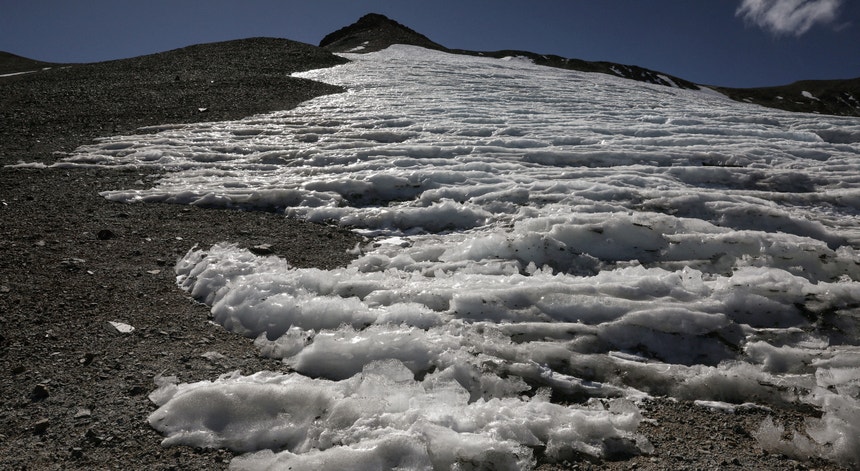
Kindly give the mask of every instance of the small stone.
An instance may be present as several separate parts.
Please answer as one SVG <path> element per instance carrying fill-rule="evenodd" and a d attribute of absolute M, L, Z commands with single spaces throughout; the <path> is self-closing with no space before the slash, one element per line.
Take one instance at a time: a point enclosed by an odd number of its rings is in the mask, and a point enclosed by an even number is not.
<path fill-rule="evenodd" d="M 138 385 L 131 387 L 128 392 L 130 396 L 137 396 L 145 394 L 148 390 L 145 387 Z"/>
<path fill-rule="evenodd" d="M 4 286 L 0 286 L 0 294 L 5 294 L 11 292 L 11 290 L 8 286 L 2 285 Z"/>
<path fill-rule="evenodd" d="M 60 261 L 60 265 L 70 270 L 79 270 L 86 262 L 86 260 L 72 257 L 73 258 L 66 258 Z"/>
<path fill-rule="evenodd" d="M 50 425 L 50 421 L 47 419 L 42 419 L 33 424 L 33 433 L 36 435 L 41 435 L 45 433 Z"/>
<path fill-rule="evenodd" d="M 95 356 L 95 354 L 91 353 L 86 353 L 83 358 L 82 357 L 79 361 L 82 365 L 86 366 L 90 364 L 94 360 Z"/>
<path fill-rule="evenodd" d="M 115 233 L 108 229 L 103 229 L 99 231 L 98 230 L 97 237 L 99 240 L 108 240 L 116 237 Z"/>
<path fill-rule="evenodd" d="M 88 429 L 85 434 L 85 438 L 92 444 L 97 446 L 101 444 L 104 440 L 104 438 L 96 433 L 92 429 Z"/>
<path fill-rule="evenodd" d="M 26 367 L 22 365 L 17 365 L 11 369 L 11 374 L 16 375 L 22 373 L 26 371 Z"/>
<path fill-rule="evenodd" d="M 47 388 L 44 384 L 37 384 L 33 389 L 30 394 L 30 398 L 31 402 L 39 402 L 48 398 L 49 396 L 49 392 Z"/>
<path fill-rule="evenodd" d="M 125 323 L 113 321 L 108 321 L 108 330 L 115 333 L 125 334 L 129 334 L 136 329 L 132 326 Z"/>
<path fill-rule="evenodd" d="M 78 409 L 78 410 L 74 416 L 75 419 L 80 419 L 87 418 L 91 417 L 92 413 L 90 409 L 86 408 L 80 408 L 82 409 Z"/>

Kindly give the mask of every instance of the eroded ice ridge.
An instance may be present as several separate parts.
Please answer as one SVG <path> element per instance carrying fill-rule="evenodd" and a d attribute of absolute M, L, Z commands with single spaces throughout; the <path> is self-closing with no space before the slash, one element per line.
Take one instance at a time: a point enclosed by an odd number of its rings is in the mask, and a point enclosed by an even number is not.
<path fill-rule="evenodd" d="M 264 354 L 283 359 L 297 373 L 232 375 L 199 384 L 165 384 L 152 397 L 161 407 L 150 420 L 173 443 L 230 447 L 237 450 L 286 449 L 248 455 L 234 464 L 253 467 L 275 462 L 312 466 L 360 463 L 367 468 L 448 466 L 458 462 L 487 462 L 518 469 L 532 463 L 531 447 L 546 446 L 547 456 L 562 458 L 574 452 L 599 455 L 650 447 L 635 431 L 641 417 L 629 400 L 649 394 L 710 401 L 777 403 L 807 402 L 821 408 L 824 416 L 790 444 L 765 425 L 758 437 L 772 449 L 857 463 L 860 456 L 860 271 L 858 217 L 860 206 L 860 122 L 855 118 L 793 114 L 736 103 L 715 94 L 644 85 L 606 76 L 538 67 L 526 62 L 473 58 L 396 45 L 378 53 L 350 56 L 352 63 L 298 75 L 345 86 L 350 92 L 315 99 L 296 109 L 237 121 L 170 128 L 154 134 L 108 138 L 81 149 L 63 165 L 152 165 L 173 170 L 152 189 L 105 192 L 107 199 L 282 210 L 293 216 L 348 225 L 390 238 L 369 248 L 350 267 L 328 271 L 290 268 L 288 261 L 254 255 L 227 244 L 191 252 L 176 265 L 181 286 L 211 306 L 215 320 L 234 332 L 255 337 Z M 550 393 L 582 403 L 567 407 L 547 402 Z"/>

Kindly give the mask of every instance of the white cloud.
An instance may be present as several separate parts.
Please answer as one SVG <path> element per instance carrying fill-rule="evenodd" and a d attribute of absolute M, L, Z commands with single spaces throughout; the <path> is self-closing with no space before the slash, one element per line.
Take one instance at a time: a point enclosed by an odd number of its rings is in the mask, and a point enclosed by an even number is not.
<path fill-rule="evenodd" d="M 777 35 L 790 34 L 800 37 L 816 24 L 825 24 L 832 23 L 837 17 L 843 0 L 742 0 L 741 4 L 736 11 L 736 16 L 741 16 L 747 21 L 755 24 Z"/>

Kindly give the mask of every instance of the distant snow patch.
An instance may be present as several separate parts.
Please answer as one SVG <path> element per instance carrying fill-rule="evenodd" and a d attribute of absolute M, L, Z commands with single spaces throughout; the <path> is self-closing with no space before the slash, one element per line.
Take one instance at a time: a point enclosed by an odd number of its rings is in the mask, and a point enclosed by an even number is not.
<path fill-rule="evenodd" d="M 4 77 L 8 77 L 21 75 L 33 73 L 38 72 L 38 70 L 33 70 L 29 71 L 25 71 L 12 73 L 4 74 L 0 74 L 0 78 Z"/>
<path fill-rule="evenodd" d="M 49 168 L 46 164 L 39 162 L 26 162 L 20 161 L 19 163 L 10 165 L 6 165 L 5 167 L 10 168 L 23 168 L 40 169 Z"/>
<path fill-rule="evenodd" d="M 360 45 L 353 48 L 345 52 L 352 53 L 358 52 L 364 50 L 369 43 L 369 41 L 365 41 Z"/>
<path fill-rule="evenodd" d="M 527 63 L 534 63 L 534 62 L 531 58 L 524 56 L 506 56 L 502 58 L 501 59 L 501 60 L 506 61 L 511 61 Z"/>
<path fill-rule="evenodd" d="M 670 86 L 676 88 L 681 88 L 680 86 L 669 77 L 665 75 L 661 74 L 657 74 L 658 77 L 665 82 Z"/>

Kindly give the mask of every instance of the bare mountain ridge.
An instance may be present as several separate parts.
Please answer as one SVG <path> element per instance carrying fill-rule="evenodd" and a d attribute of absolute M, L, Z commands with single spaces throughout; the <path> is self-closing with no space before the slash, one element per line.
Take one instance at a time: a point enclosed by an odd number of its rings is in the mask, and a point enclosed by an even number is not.
<path fill-rule="evenodd" d="M 490 57 L 523 56 L 540 65 L 587 72 L 597 72 L 642 82 L 685 89 L 701 89 L 701 85 L 674 76 L 638 66 L 601 61 L 590 61 L 518 50 L 476 51 L 448 48 L 433 41 L 426 36 L 382 15 L 370 13 L 362 17 L 358 21 L 325 36 L 318 47 L 308 45 L 301 53 L 318 61 L 323 54 L 332 57 L 331 65 L 338 62 L 330 53 L 343 52 L 371 52 L 383 49 L 393 44 L 407 44 L 451 53 Z M 851 116 L 860 116 L 860 78 L 842 80 L 807 80 L 781 86 L 750 88 L 735 88 L 708 86 L 736 100 L 789 111 Z M 149 57 L 159 57 L 159 62 L 176 60 L 183 70 L 204 67 L 213 60 L 223 60 L 226 54 L 232 62 L 241 63 L 242 59 L 255 56 L 260 53 L 272 56 L 272 51 L 264 47 L 259 51 L 263 37 L 204 45 L 198 45 L 157 54 L 94 64 L 75 64 L 73 68 L 85 66 L 98 68 L 102 64 L 126 63 L 136 69 L 134 78 L 138 79 Z M 66 64 L 51 64 L 0 51 L 0 75 L 37 71 Z M 206 59 L 207 51 L 215 54 L 214 58 Z M 193 50 L 194 54 L 179 54 Z M 293 60 L 306 58 L 294 56 Z M 326 66 L 321 62 L 315 65 Z"/>
<path fill-rule="evenodd" d="M 238 119 L 257 113 L 288 109 L 301 102 L 323 94 L 341 92 L 343 88 L 290 76 L 292 72 L 332 66 L 348 61 L 316 46 L 283 39 L 250 38 L 239 40 L 198 45 L 132 58 L 86 64 L 54 64 L 49 69 L 44 63 L 4 54 L 0 56 L 0 68 L 7 74 L 30 72 L 0 78 L 0 141 L 6 145 L 7 155 L 36 154 L 57 150 L 70 151 L 82 143 L 99 136 L 132 132 L 141 126 L 195 122 L 200 120 L 215 121 Z M 50 141 L 41 136 L 54 135 Z M 25 141 L 16 136 L 28 136 Z"/>
<path fill-rule="evenodd" d="M 357 52 L 362 53 L 378 51 L 394 44 L 406 44 L 458 54 L 500 58 L 510 56 L 519 56 L 526 57 L 540 65 L 590 72 L 598 72 L 649 83 L 688 89 L 700 89 L 696 84 L 676 77 L 635 66 L 618 64 L 607 62 L 595 62 L 566 58 L 555 55 L 546 55 L 520 50 L 476 51 L 448 48 L 405 26 L 380 14 L 371 13 L 362 17 L 355 23 L 329 34 L 320 42 L 320 46 L 333 52 Z"/>
<path fill-rule="evenodd" d="M 362 17 L 356 22 L 331 33 L 325 36 L 321 41 L 319 46 L 333 52 L 375 52 L 386 48 L 393 44 L 404 44 L 418 46 L 433 50 L 450 51 L 446 47 L 434 42 L 425 36 L 397 22 L 379 14 L 370 13 Z"/>
<path fill-rule="evenodd" d="M 492 57 L 519 56 L 527 57 L 540 65 L 589 72 L 603 73 L 637 81 L 672 87 L 697 90 L 702 86 L 678 77 L 641 67 L 602 61 L 588 61 L 517 50 L 505 50 L 486 52 L 451 49 L 434 42 L 425 36 L 380 14 L 367 14 L 353 24 L 327 35 L 319 45 L 333 52 L 371 52 L 383 49 L 393 44 L 408 44 L 452 53 Z M 710 87 L 735 100 L 790 111 L 852 116 L 860 116 L 860 78 L 844 80 L 806 80 L 783 86 L 748 88 Z"/>
<path fill-rule="evenodd" d="M 739 88 L 711 87 L 737 101 L 742 101 L 793 112 L 806 112 L 835 115 L 850 116 L 860 116 L 860 78 L 840 80 L 804 80 L 781 86 L 750 88 Z"/>
<path fill-rule="evenodd" d="M 0 51 L 0 75 L 10 74 L 33 71 L 37 70 L 41 68 L 51 67 L 58 64 L 39 61 L 16 55 L 8 52 Z"/>

